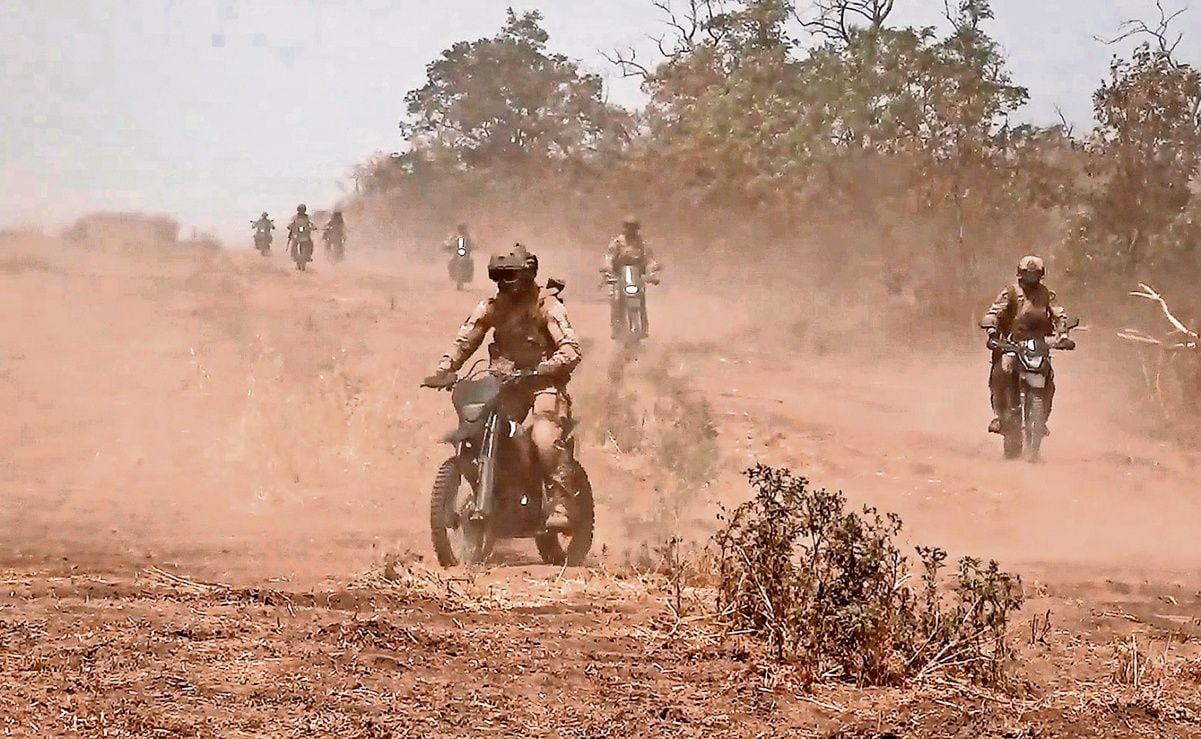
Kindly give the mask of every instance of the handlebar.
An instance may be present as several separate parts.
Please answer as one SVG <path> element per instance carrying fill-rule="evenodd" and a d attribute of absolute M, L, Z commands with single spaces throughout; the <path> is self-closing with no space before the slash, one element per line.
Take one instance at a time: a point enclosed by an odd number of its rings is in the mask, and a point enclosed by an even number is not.
<path fill-rule="evenodd" d="M 995 337 L 988 341 L 988 348 L 992 350 L 1013 351 L 1021 351 L 1023 348 L 1020 343 L 1007 339 Z M 1076 342 L 1069 337 L 1065 335 L 1059 337 L 1053 342 L 1047 343 L 1050 349 L 1062 351 L 1073 351 L 1076 347 Z"/>

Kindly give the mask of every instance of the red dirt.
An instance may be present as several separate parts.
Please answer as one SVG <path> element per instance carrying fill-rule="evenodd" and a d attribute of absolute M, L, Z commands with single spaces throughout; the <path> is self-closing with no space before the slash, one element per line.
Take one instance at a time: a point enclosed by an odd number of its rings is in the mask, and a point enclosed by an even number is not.
<path fill-rule="evenodd" d="M 293 273 L 281 256 L 103 249 L 21 237 L 0 244 L 0 304 L 8 329 L 0 343 L 1 565 L 5 586 L 0 593 L 0 728 L 12 735 L 151 736 L 765 736 L 1201 736 L 1201 592 L 1197 459 L 1139 434 L 1119 393 L 1101 393 L 1108 371 L 1086 351 L 1059 359 L 1060 392 L 1045 464 L 1004 463 L 996 437 L 988 437 L 983 352 L 969 347 L 915 350 L 887 342 L 856 348 L 759 330 L 770 310 L 720 287 L 718 299 L 671 283 L 652 298 L 657 321 L 648 363 L 662 362 L 710 402 L 717 419 L 724 474 L 687 504 L 689 515 L 672 526 L 659 516 L 650 459 L 591 444 L 582 451 L 599 493 L 595 566 L 576 572 L 533 566 L 516 545 L 504 565 L 442 578 L 414 561 L 430 555 L 425 525 L 428 485 L 444 451 L 434 440 L 452 422 L 445 396 L 415 389 L 476 298 L 448 291 L 439 265 L 403 270 L 383 259 Z M 719 642 L 697 627 L 666 637 L 661 581 L 628 575 L 627 556 L 680 530 L 698 539 L 714 526 L 713 512 L 746 496 L 736 470 L 754 460 L 788 465 L 853 498 L 902 514 L 913 541 L 1000 559 L 1023 576 L 1030 598 L 1018 626 L 1025 693 L 1000 699 L 954 684 L 895 691 L 829 687 L 805 697 L 736 641 Z M 569 307 L 588 346 L 587 364 L 575 384 L 583 415 L 609 364 L 604 303 L 572 284 Z M 1133 639 L 1148 666 L 1137 688 L 1121 677 L 1119 652 Z M 389 553 L 415 564 L 399 584 L 378 576 Z M 1050 610 L 1052 628 L 1044 639 L 1029 639 L 1032 618 Z"/>

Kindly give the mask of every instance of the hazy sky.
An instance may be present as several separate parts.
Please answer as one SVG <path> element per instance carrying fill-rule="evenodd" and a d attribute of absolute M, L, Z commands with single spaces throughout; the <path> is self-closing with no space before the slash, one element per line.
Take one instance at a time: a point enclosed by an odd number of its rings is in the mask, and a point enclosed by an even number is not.
<path fill-rule="evenodd" d="M 373 152 L 397 150 L 403 93 L 421 83 L 425 64 L 453 41 L 491 35 L 501 25 L 506 5 L 544 11 L 552 47 L 612 75 L 599 50 L 630 44 L 650 52 L 646 35 L 661 31 L 660 16 L 648 0 L 547 0 L 511 3 L 499 0 L 0 0 L 0 224 L 61 222 L 89 209 L 140 209 L 176 213 L 186 225 L 216 225 L 227 235 L 264 209 L 283 217 L 301 200 L 317 208 L 329 203 L 347 186 L 350 167 Z M 1056 105 L 1083 128 L 1090 122 L 1090 94 L 1105 74 L 1112 51 L 1092 38 L 1111 34 L 1125 17 L 1154 15 L 1154 0 L 993 0 L 998 17 L 991 30 L 1004 46 L 1016 80 L 1032 89 L 1032 101 L 1023 117 L 1039 122 L 1056 120 Z M 939 23 L 943 0 L 897 0 L 897 23 Z M 1180 51 L 1193 62 L 1201 45 L 1201 7 L 1177 21 L 1187 38 Z M 638 101 L 637 84 L 613 78 L 612 100 L 626 104 Z"/>

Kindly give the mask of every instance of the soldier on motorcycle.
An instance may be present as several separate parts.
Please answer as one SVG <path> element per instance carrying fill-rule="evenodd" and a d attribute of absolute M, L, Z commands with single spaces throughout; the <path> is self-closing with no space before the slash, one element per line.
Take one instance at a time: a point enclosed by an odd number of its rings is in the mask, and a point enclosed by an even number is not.
<path fill-rule="evenodd" d="M 326 225 L 323 233 L 327 235 L 331 238 L 340 238 L 344 231 L 345 225 L 343 215 L 340 210 L 335 210 L 331 215 L 330 219 Z"/>
<path fill-rule="evenodd" d="M 611 286 L 610 292 L 611 324 L 612 338 L 616 339 L 621 329 L 622 320 L 621 305 L 616 286 L 616 273 L 625 265 L 637 265 L 646 277 L 646 281 L 651 284 L 659 284 L 658 272 L 661 268 L 649 246 L 645 242 L 641 234 L 639 221 L 634 216 L 628 216 L 623 220 L 622 232 L 612 239 L 606 250 L 602 272 Z"/>
<path fill-rule="evenodd" d="M 332 214 L 323 231 L 323 239 L 326 251 L 329 252 L 336 250 L 336 256 L 340 258 L 342 256 L 341 252 L 344 246 L 345 232 L 345 224 L 342 212 L 336 209 Z"/>
<path fill-rule="evenodd" d="M 463 245 L 469 256 L 474 249 L 475 245 L 474 241 L 469 234 L 468 226 L 464 221 L 457 224 L 455 231 L 444 240 L 441 246 L 442 250 L 452 255 L 455 254 L 459 244 L 459 240 L 462 239 Z"/>
<path fill-rule="evenodd" d="M 987 347 L 993 352 L 989 383 L 991 404 L 995 415 L 987 428 L 990 433 L 1004 434 L 1001 417 L 1010 405 L 1009 400 L 1015 381 L 1014 357 L 1000 352 L 997 339 L 1007 337 L 1015 341 L 1056 336 L 1058 342 L 1071 342 L 1065 336 L 1067 331 L 1065 311 L 1057 303 L 1056 295 L 1042 282 L 1046 272 L 1044 260 L 1037 256 L 1025 256 L 1019 262 L 1016 281 L 1001 292 L 982 319 L 980 325 L 987 333 Z M 1048 377 L 1045 393 L 1049 417 L 1055 389 L 1053 373 Z"/>
<path fill-rule="evenodd" d="M 263 212 L 257 221 L 251 222 L 257 233 L 268 233 L 274 230 L 274 224 L 267 212 Z"/>
<path fill-rule="evenodd" d="M 254 238 L 256 247 L 265 255 L 269 250 L 272 240 L 272 232 L 275 228 L 273 222 L 269 217 L 267 212 L 263 212 L 258 220 L 251 222 L 255 232 Z"/>
<path fill-rule="evenodd" d="M 488 268 L 489 278 L 498 284 L 497 294 L 481 302 L 461 327 L 451 350 L 442 357 L 434 374 L 423 380 L 423 387 L 447 388 L 454 384 L 456 373 L 479 347 L 491 329 L 493 337 L 489 350 L 491 372 L 501 375 L 530 374 L 527 382 L 528 396 L 522 400 L 526 415 L 526 425 L 548 483 L 557 516 L 572 498 L 571 482 L 572 462 L 568 455 L 564 437 L 571 424 L 571 401 L 567 388 L 572 373 L 582 359 L 580 345 L 556 291 L 540 288 L 536 281 L 539 260 L 518 243 L 510 252 L 491 256 Z"/>
<path fill-rule="evenodd" d="M 289 223 L 289 237 L 294 238 L 297 232 L 298 225 L 308 225 L 311 231 L 313 224 L 307 212 L 307 207 L 303 204 L 299 204 L 296 209 L 296 214 Z"/>

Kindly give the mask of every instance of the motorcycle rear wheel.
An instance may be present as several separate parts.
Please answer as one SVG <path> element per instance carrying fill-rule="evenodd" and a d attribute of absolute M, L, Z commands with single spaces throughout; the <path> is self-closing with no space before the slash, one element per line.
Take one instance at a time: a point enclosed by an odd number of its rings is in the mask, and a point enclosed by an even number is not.
<path fill-rule="evenodd" d="M 550 532 L 537 536 L 535 542 L 541 558 L 545 564 L 575 567 L 582 566 L 590 549 L 594 535 L 595 513 L 593 491 L 586 472 L 580 464 L 576 461 L 573 477 L 573 486 L 575 490 L 574 503 L 568 509 L 568 518 L 572 529 L 570 534 Z M 562 543 L 564 539 L 568 540 L 566 546 Z"/>

